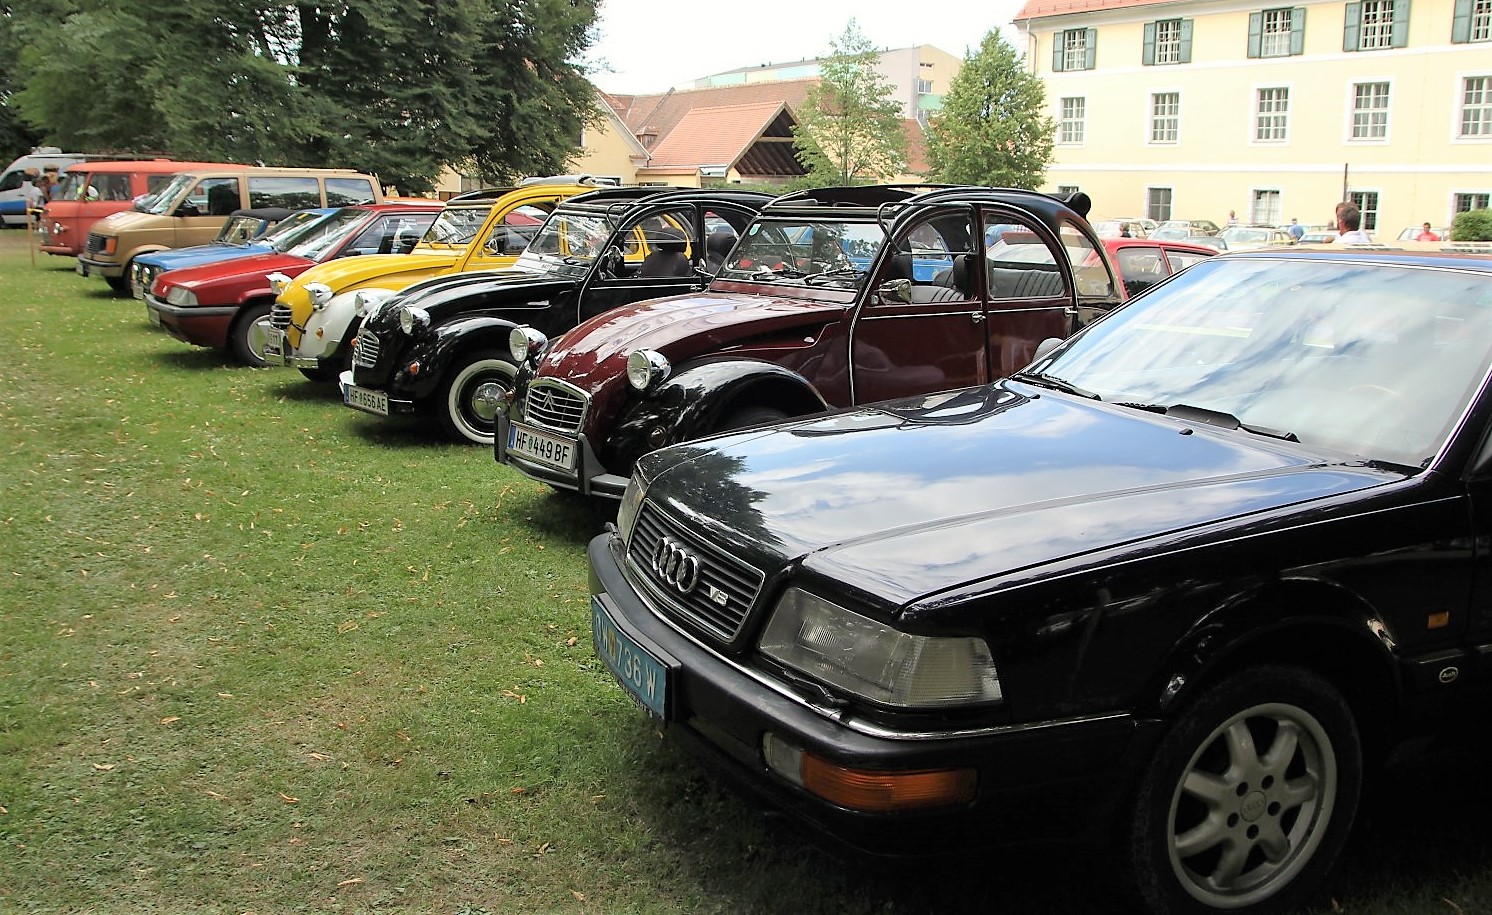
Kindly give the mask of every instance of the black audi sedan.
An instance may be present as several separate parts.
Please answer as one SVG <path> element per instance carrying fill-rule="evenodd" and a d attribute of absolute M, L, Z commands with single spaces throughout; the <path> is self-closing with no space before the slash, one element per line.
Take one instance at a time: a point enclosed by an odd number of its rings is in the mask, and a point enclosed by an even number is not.
<path fill-rule="evenodd" d="M 1322 882 L 1351 829 L 1366 771 L 1403 739 L 1481 723 L 1492 709 L 1492 394 L 1492 259 L 1379 251 L 1298 251 L 1236 254 L 1201 262 L 1102 318 L 1009 379 L 669 447 L 639 460 L 613 528 L 589 544 L 595 650 L 625 690 L 676 737 L 821 836 L 872 857 L 938 856 L 1000 846 L 1105 843 L 1142 904 L 1156 912 L 1279 912 L 1300 904 Z"/>

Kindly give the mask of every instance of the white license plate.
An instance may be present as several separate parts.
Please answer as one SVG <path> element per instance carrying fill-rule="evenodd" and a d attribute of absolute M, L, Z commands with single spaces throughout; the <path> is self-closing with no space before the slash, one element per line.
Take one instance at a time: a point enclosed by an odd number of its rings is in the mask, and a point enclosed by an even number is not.
<path fill-rule="evenodd" d="M 264 329 L 264 335 L 263 352 L 265 357 L 274 357 L 279 358 L 283 356 L 283 350 L 284 332 L 278 328 L 270 327 Z"/>
<path fill-rule="evenodd" d="M 383 416 L 389 416 L 388 395 L 384 392 L 376 391 L 359 387 L 354 385 L 348 385 L 344 390 L 344 401 L 348 406 Z"/>
<path fill-rule="evenodd" d="M 152 325 L 159 326 L 162 324 L 160 313 L 154 308 L 147 307 L 147 316 L 149 321 Z"/>
<path fill-rule="evenodd" d="M 507 451 L 555 468 L 567 470 L 574 469 L 577 442 L 541 432 L 514 422 L 509 428 Z"/>
<path fill-rule="evenodd" d="M 77 274 L 85 277 L 89 275 L 89 267 L 80 261 L 75 264 L 75 270 Z"/>

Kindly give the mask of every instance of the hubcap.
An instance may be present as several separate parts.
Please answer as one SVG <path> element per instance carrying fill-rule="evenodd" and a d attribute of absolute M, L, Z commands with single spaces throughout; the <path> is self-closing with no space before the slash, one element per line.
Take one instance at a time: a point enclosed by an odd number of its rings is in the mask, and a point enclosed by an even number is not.
<path fill-rule="evenodd" d="M 495 422 L 498 413 L 506 399 L 506 387 L 499 383 L 494 381 L 481 382 L 473 391 L 470 402 L 472 412 L 476 417 L 485 422 Z"/>
<path fill-rule="evenodd" d="M 1300 707 L 1268 703 L 1243 711 L 1218 726 L 1194 754 L 1173 794 L 1169 818 L 1169 855 L 1174 874 L 1190 895 L 1207 905 L 1226 908 L 1255 904 L 1284 888 L 1303 869 L 1319 846 L 1331 818 L 1338 774 L 1330 739 L 1318 721 Z"/>

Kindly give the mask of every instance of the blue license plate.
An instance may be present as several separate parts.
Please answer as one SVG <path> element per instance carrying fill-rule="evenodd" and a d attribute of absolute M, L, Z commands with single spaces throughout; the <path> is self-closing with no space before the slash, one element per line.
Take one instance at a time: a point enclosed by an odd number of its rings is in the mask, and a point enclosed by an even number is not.
<path fill-rule="evenodd" d="M 618 628 L 598 596 L 593 595 L 591 599 L 593 639 L 596 652 L 626 691 L 655 716 L 667 720 L 668 700 L 668 667 L 651 653 Z"/>

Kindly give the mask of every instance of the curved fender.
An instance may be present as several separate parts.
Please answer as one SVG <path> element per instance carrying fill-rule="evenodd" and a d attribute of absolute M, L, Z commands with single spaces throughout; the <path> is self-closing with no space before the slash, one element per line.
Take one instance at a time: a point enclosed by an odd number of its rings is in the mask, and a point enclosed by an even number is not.
<path fill-rule="evenodd" d="M 262 287 L 246 289 L 238 296 L 236 304 L 242 307 L 251 304 L 257 300 L 267 300 L 271 305 L 275 302 L 276 295 L 268 285 Z"/>
<path fill-rule="evenodd" d="M 459 356 L 469 350 L 491 348 L 507 354 L 509 333 L 519 322 L 489 314 L 472 314 L 435 327 L 410 352 L 404 368 L 399 369 L 394 377 L 393 389 L 400 393 L 420 400 L 433 394 Z M 418 375 L 408 374 L 407 365 L 416 361 L 421 365 Z"/>
<path fill-rule="evenodd" d="M 775 364 L 756 360 L 724 359 L 697 363 L 680 370 L 644 398 L 636 399 L 624 409 L 608 438 L 606 451 L 621 458 L 628 469 L 639 456 L 658 448 L 710 435 L 729 411 L 745 403 L 775 407 L 790 415 L 801 415 L 831 408 L 806 377 Z"/>

